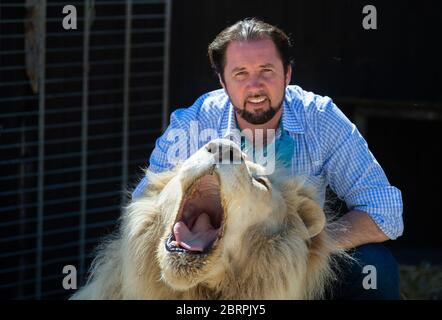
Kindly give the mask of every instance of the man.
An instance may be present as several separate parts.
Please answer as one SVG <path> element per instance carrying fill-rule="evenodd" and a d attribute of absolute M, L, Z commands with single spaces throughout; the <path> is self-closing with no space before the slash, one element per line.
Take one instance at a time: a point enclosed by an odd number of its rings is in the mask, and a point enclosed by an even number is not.
<path fill-rule="evenodd" d="M 344 277 L 332 292 L 334 298 L 352 299 L 399 299 L 399 280 L 397 264 L 387 249 L 378 243 L 397 238 L 403 232 L 401 192 L 390 185 L 381 167 L 369 150 L 365 141 L 354 126 L 328 97 L 322 97 L 303 90 L 297 86 L 289 86 L 292 72 L 290 54 L 291 41 L 280 29 L 255 19 L 245 19 L 223 30 L 209 46 L 208 51 L 211 64 L 218 76 L 222 89 L 203 95 L 190 108 L 176 110 L 171 116 L 171 124 L 162 137 L 157 140 L 156 147 L 151 156 L 149 170 L 157 172 L 174 167 L 169 155 L 174 154 L 176 144 L 191 144 L 187 139 L 182 141 L 171 132 L 181 130 L 192 138 L 191 123 L 197 123 L 197 130 L 215 129 L 220 137 L 227 137 L 235 129 L 245 130 L 276 129 L 276 143 L 285 137 L 294 143 L 290 156 L 292 175 L 306 175 L 310 183 L 318 189 L 320 202 L 324 201 L 327 184 L 351 209 L 340 220 L 348 227 L 338 235 L 340 246 L 350 250 L 358 262 L 347 269 Z M 147 181 L 143 180 L 134 192 L 136 198 Z M 187 159 L 196 149 L 186 148 L 186 154 L 180 156 Z M 201 138 L 197 143 L 200 148 L 208 141 Z M 371 283 L 363 279 L 372 275 Z"/>

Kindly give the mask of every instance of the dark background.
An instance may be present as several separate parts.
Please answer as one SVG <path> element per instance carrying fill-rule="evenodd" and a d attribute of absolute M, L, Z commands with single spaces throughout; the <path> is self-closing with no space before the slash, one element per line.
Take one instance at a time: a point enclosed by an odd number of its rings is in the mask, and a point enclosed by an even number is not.
<path fill-rule="evenodd" d="M 356 1 L 352 0 L 330 1 L 315 0 L 311 1 L 212 1 L 173 1 L 170 77 L 170 100 L 171 110 L 191 105 L 202 93 L 220 88 L 217 78 L 210 68 L 207 55 L 207 46 L 222 29 L 238 20 L 248 17 L 257 17 L 278 26 L 289 34 L 294 44 L 294 59 L 292 84 L 297 84 L 306 90 L 331 97 L 349 118 L 355 121 L 367 140 L 371 150 L 384 169 L 391 184 L 402 190 L 405 226 L 404 235 L 396 241 L 388 243 L 401 263 L 417 263 L 423 261 L 442 262 L 442 238 L 439 231 L 442 224 L 442 215 L 438 199 L 442 194 L 440 185 L 442 157 L 440 138 L 442 134 L 442 51 L 440 46 L 442 25 L 442 6 L 440 1 Z M 365 30 L 362 26 L 363 16 L 362 9 L 367 3 L 377 8 L 377 30 Z"/>

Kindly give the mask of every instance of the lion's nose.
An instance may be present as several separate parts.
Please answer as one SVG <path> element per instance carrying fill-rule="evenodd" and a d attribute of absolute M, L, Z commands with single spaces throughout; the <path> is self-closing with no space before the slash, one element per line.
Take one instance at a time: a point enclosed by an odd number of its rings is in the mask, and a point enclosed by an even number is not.
<path fill-rule="evenodd" d="M 206 146 L 207 151 L 215 156 L 215 160 L 219 163 L 241 163 L 243 160 L 242 152 L 236 144 L 229 140 L 221 139 L 210 141 Z"/>

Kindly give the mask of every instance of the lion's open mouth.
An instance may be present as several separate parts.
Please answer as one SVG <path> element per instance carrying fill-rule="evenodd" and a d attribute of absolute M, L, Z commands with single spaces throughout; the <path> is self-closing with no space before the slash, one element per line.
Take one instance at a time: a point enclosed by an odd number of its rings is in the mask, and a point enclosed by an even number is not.
<path fill-rule="evenodd" d="M 218 175 L 212 171 L 195 180 L 193 184 L 188 189 L 183 199 L 171 232 L 166 242 L 166 249 L 171 252 L 180 252 L 194 254 L 208 253 L 213 248 L 220 237 L 224 216 L 223 208 L 221 203 L 220 184 Z"/>

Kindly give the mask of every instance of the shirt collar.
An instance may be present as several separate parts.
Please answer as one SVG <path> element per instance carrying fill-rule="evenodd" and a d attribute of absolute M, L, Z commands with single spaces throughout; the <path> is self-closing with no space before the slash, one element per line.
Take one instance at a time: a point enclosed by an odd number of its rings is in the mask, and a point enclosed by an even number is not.
<path fill-rule="evenodd" d="M 300 120 L 300 111 L 298 106 L 303 105 L 295 98 L 287 99 L 287 94 L 283 104 L 284 111 L 283 109 L 282 122 L 284 130 L 297 134 L 304 134 L 304 129 Z"/>

